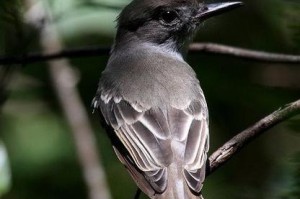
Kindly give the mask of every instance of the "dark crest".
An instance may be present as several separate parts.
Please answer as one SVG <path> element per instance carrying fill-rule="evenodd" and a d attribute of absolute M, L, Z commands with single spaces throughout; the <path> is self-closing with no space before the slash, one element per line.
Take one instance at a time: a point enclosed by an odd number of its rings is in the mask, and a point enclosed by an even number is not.
<path fill-rule="evenodd" d="M 199 5 L 199 0 L 133 0 L 130 4 L 125 7 L 121 13 L 118 18 L 118 27 L 125 27 L 133 29 L 140 26 L 152 17 L 158 9 L 170 7 L 172 8 L 188 6 L 186 7 L 193 7 L 191 6 L 198 7 Z"/>

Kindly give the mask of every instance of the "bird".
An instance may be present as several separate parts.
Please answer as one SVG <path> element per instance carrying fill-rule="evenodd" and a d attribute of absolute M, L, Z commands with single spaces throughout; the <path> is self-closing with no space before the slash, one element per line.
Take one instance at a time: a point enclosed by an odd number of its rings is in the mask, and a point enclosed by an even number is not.
<path fill-rule="evenodd" d="M 100 113 L 101 121 L 110 139 L 114 150 L 118 158 L 125 167 L 139 188 L 151 199 L 194 199 L 203 197 L 201 192 L 206 174 L 207 155 L 209 148 L 209 115 L 206 101 L 196 74 L 189 64 L 184 59 L 188 49 L 188 44 L 192 41 L 193 37 L 204 21 L 211 17 L 240 6 L 242 2 L 233 2 L 206 4 L 197 0 L 132 0 L 121 12 L 117 19 L 117 32 L 107 65 L 101 75 L 96 94 L 92 102 L 92 107 Z"/>

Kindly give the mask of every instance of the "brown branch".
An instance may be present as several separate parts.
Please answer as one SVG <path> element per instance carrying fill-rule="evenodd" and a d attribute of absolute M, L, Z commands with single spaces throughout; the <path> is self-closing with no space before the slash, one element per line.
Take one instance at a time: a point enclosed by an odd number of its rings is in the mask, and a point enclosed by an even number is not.
<path fill-rule="evenodd" d="M 290 64 L 300 64 L 300 55 L 291 55 L 272 53 L 258 51 L 245 49 L 229 46 L 219 44 L 209 43 L 194 43 L 190 45 L 190 53 L 197 53 L 201 52 L 213 54 L 219 54 L 223 55 L 232 56 L 245 59 L 258 61 L 263 62 L 285 63 Z M 88 57 L 104 55 L 109 55 L 110 47 L 84 47 L 86 48 L 81 48 L 65 50 L 44 54 L 33 53 L 26 56 L 9 56 L 11 57 L 4 56 L 0 57 L 0 65 L 15 64 L 26 64 L 62 58 L 71 58 Z"/>
<path fill-rule="evenodd" d="M 100 161 L 97 147 L 96 146 L 94 134 L 88 119 L 88 115 L 83 105 L 76 87 L 77 80 L 75 72 L 67 59 L 61 59 L 59 60 L 53 60 L 48 62 L 49 66 L 49 70 L 54 89 L 56 93 L 66 118 L 71 129 L 77 151 L 78 156 L 83 172 L 86 185 L 88 189 L 90 199 L 109 199 L 111 198 L 107 184 L 106 185 L 105 173 Z M 27 18 L 28 23 L 37 27 L 39 20 L 36 16 L 40 17 L 41 13 L 46 22 L 42 30 L 41 28 L 40 41 L 41 45 L 45 54 L 50 54 L 54 52 L 62 51 L 62 44 L 58 35 L 55 27 L 52 22 L 52 19 L 47 7 L 41 1 L 40 4 L 36 4 L 31 0 L 25 0 L 30 8 Z"/>
<path fill-rule="evenodd" d="M 78 48 L 74 49 L 64 50 L 57 52 L 40 54 L 38 53 L 32 53 L 25 56 L 6 56 L 0 57 L 0 65 L 17 64 L 29 64 L 39 62 L 47 61 L 55 59 L 66 58 L 92 57 L 95 56 L 108 55 L 111 48 L 107 47 L 86 47 L 84 48 Z"/>
<path fill-rule="evenodd" d="M 286 105 L 278 110 L 274 112 L 262 119 L 252 126 L 243 131 L 235 136 L 227 142 L 221 147 L 212 154 L 209 158 L 209 167 L 207 172 L 207 176 L 209 175 L 222 166 L 244 147 L 254 139 L 268 130 L 277 124 L 286 120 L 300 113 L 300 99 L 294 102 Z"/>
<path fill-rule="evenodd" d="M 267 52 L 239 48 L 225 45 L 210 43 L 194 43 L 190 45 L 190 51 L 193 52 L 203 52 L 215 54 L 220 54 L 225 55 L 232 56 L 245 59 L 258 61 L 263 62 L 285 63 L 293 64 L 300 63 L 300 56 L 298 55 L 291 55 L 275 53 L 271 53 Z"/>

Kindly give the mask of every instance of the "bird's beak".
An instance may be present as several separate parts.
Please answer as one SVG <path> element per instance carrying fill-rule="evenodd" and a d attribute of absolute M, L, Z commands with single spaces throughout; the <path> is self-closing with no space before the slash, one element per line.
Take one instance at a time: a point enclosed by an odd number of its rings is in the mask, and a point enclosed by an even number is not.
<path fill-rule="evenodd" d="M 209 18 L 223 13 L 231 10 L 238 7 L 242 6 L 244 4 L 241 2 L 227 2 L 223 3 L 216 3 L 204 5 L 199 11 L 196 17 L 198 20 L 203 21 Z"/>

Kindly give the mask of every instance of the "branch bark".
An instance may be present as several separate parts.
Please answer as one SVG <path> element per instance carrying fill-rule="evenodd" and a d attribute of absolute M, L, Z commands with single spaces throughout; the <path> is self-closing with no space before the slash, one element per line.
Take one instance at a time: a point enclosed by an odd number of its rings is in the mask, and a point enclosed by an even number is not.
<path fill-rule="evenodd" d="M 215 54 L 220 54 L 225 55 L 232 56 L 245 59 L 258 61 L 263 62 L 284 63 L 293 64 L 300 63 L 300 56 L 298 55 L 292 55 L 276 53 L 272 53 L 268 52 L 252 50 L 241 48 L 224 45 L 211 43 L 194 43 L 190 45 L 190 51 L 193 52 L 203 52 Z"/>
<path fill-rule="evenodd" d="M 29 64 L 39 62 L 48 61 L 56 59 L 65 58 L 70 58 L 89 57 L 105 55 L 108 55 L 110 51 L 110 47 L 86 47 L 84 48 L 80 48 L 65 50 L 61 50 L 56 52 L 39 54 L 41 53 L 29 53 L 28 55 L 24 56 L 6 56 L 0 57 L 0 65 L 17 64 Z"/>
<path fill-rule="evenodd" d="M 87 113 L 83 105 L 76 87 L 77 79 L 75 73 L 67 59 L 60 59 L 58 60 L 53 60 L 48 62 L 49 66 L 49 70 L 53 86 L 70 127 L 73 135 L 78 156 L 83 172 L 90 199 L 109 199 L 111 198 L 108 187 L 106 183 L 105 173 L 100 161 L 97 147 L 96 146 L 94 134 L 91 126 L 89 122 Z M 47 9 L 46 5 L 41 4 L 43 3 L 36 4 L 31 0 L 25 0 L 30 8 L 27 19 L 29 23 L 35 26 L 39 27 L 39 17 L 45 18 L 42 20 L 47 22 L 41 30 L 40 39 L 41 45 L 45 54 L 49 54 L 63 50 L 62 49 L 62 45 L 58 34 L 55 27 L 52 22 L 51 14 Z"/>
<path fill-rule="evenodd" d="M 235 155 L 243 148 L 249 143 L 257 137 L 265 132 L 277 124 L 286 120 L 300 113 L 300 100 L 295 101 L 295 102 L 288 104 L 267 116 L 256 123 L 252 126 L 246 129 L 232 138 L 212 154 L 209 158 L 209 164 L 207 174 L 207 176 L 211 174 L 223 165 Z"/>
<path fill-rule="evenodd" d="M 264 62 L 282 63 L 291 64 L 300 64 L 300 55 L 292 55 L 273 53 L 252 50 L 223 45 L 219 44 L 209 43 L 192 43 L 189 49 L 191 53 L 198 53 L 202 52 L 204 53 L 225 55 L 240 58 L 257 61 Z M 34 53 L 29 54 L 26 56 L 0 57 L 0 65 L 15 64 L 27 64 L 39 62 L 44 61 L 48 61 L 53 59 L 66 58 L 93 57 L 92 56 L 108 55 L 110 51 L 110 47 L 86 47 L 82 48 L 56 51 L 51 53 L 46 53 L 42 54 Z"/>

